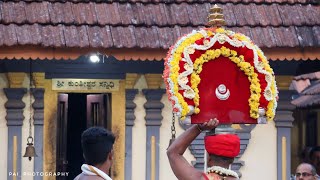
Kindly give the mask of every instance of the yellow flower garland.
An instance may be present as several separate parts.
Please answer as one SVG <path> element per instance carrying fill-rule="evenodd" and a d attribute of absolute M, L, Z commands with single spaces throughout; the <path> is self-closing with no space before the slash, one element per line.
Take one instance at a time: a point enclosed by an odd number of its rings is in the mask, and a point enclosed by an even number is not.
<path fill-rule="evenodd" d="M 221 56 L 228 57 L 232 62 L 236 63 L 239 68 L 247 75 L 250 83 L 250 92 L 251 94 L 249 99 L 250 113 L 250 117 L 257 119 L 259 116 L 258 111 L 259 107 L 259 103 L 261 91 L 260 85 L 257 73 L 254 72 L 255 68 L 249 63 L 244 61 L 244 57 L 242 55 L 238 56 L 236 51 L 229 49 L 225 47 L 221 47 L 220 49 L 208 50 L 198 58 L 194 62 L 194 71 L 191 75 L 191 87 L 195 93 L 195 97 L 193 100 L 195 104 L 195 112 L 197 115 L 200 111 L 199 107 L 199 91 L 197 87 L 201 80 L 199 75 L 202 70 L 202 65 L 210 60 L 213 60 Z M 170 62 L 171 72 L 169 76 L 173 84 L 173 96 L 177 97 L 179 103 L 182 109 L 181 114 L 181 120 L 185 119 L 190 110 L 187 103 L 184 99 L 183 95 L 179 93 L 179 86 L 178 81 L 180 66 L 179 68 L 179 63 L 181 60 L 181 54 L 183 54 L 184 49 L 195 43 L 198 39 L 204 38 L 203 34 L 198 31 L 195 33 L 190 35 L 183 40 L 181 42 L 178 46 L 172 49 L 171 53 L 172 58 Z M 225 34 L 233 38 L 241 41 L 246 42 L 253 46 L 255 46 L 248 37 L 242 34 L 233 32 L 222 28 L 218 28 L 214 32 L 210 30 L 206 30 L 207 35 L 210 37 L 218 33 Z M 272 76 L 271 85 L 271 94 L 273 98 L 268 104 L 266 114 L 268 120 L 272 120 L 275 114 L 274 109 L 276 99 L 275 99 L 277 91 L 274 76 Z M 261 50 L 259 48 L 255 48 L 260 58 L 264 68 L 269 74 L 274 74 Z"/>
<path fill-rule="evenodd" d="M 273 76 L 272 75 L 271 86 L 271 91 L 273 99 L 268 103 L 267 108 L 266 115 L 268 120 L 270 120 L 274 119 L 275 114 L 274 109 L 274 105 L 275 107 L 277 93 L 275 81 L 275 77 Z M 273 70 L 272 69 L 268 63 L 267 59 L 265 57 L 260 49 L 257 49 L 258 56 L 259 56 L 263 64 L 265 69 L 268 73 L 273 74 Z"/>
<path fill-rule="evenodd" d="M 237 56 L 237 52 L 223 46 L 219 49 L 212 50 L 208 50 L 198 58 L 196 59 L 194 63 L 194 67 L 195 71 L 191 74 L 191 87 L 195 92 L 196 94 L 194 99 L 195 107 L 195 112 L 196 114 L 200 112 L 200 109 L 198 108 L 199 104 L 199 91 L 197 87 L 201 80 L 199 74 L 201 73 L 203 64 L 208 61 L 213 60 L 221 56 L 227 57 L 239 67 L 248 77 L 250 84 L 251 82 L 250 88 L 250 92 L 251 94 L 249 99 L 250 113 L 250 117 L 257 119 L 259 116 L 258 112 L 261 89 L 260 86 L 258 76 L 254 71 L 254 67 L 249 63 L 244 61 L 244 57 L 241 55 L 242 56 Z M 184 115 L 186 114 L 181 114 Z"/>
<path fill-rule="evenodd" d="M 197 32 L 196 34 L 192 35 L 185 40 L 177 47 L 172 55 L 173 57 L 172 61 L 170 63 L 172 70 L 171 69 L 170 79 L 172 80 L 174 89 L 173 96 L 175 96 L 178 98 L 178 102 L 181 104 L 182 108 L 181 116 L 181 120 L 185 119 L 186 115 L 187 115 L 189 110 L 188 105 L 184 99 L 184 97 L 177 91 L 179 91 L 178 86 L 178 79 L 180 67 L 179 68 L 179 63 L 181 59 L 181 55 L 186 47 L 191 46 L 189 45 L 193 44 L 199 39 L 203 38 L 203 36 L 201 33 Z M 207 31 L 208 35 L 210 31 Z"/>

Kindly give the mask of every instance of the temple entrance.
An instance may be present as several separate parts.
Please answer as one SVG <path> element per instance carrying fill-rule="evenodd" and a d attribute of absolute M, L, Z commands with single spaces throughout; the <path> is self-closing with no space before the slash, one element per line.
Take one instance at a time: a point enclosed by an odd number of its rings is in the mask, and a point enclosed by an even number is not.
<path fill-rule="evenodd" d="M 56 172 L 67 172 L 69 173 L 67 177 L 57 177 L 57 179 L 62 180 L 70 180 L 75 178 L 81 171 L 80 167 L 84 162 L 81 146 L 81 133 L 89 127 L 96 126 L 102 126 L 110 130 L 111 128 L 111 94 L 95 94 L 73 93 L 66 94 L 59 94 L 58 99 L 58 110 L 57 108 L 58 115 L 57 120 L 57 139 L 56 162 Z"/>

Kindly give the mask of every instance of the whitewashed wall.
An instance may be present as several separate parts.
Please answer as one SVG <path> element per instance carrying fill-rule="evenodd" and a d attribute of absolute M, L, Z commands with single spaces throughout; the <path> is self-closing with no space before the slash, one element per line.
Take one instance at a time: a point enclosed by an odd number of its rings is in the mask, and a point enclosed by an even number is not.
<path fill-rule="evenodd" d="M 240 170 L 243 175 L 241 179 L 246 180 L 257 180 L 255 179 L 264 180 L 277 180 L 277 147 L 276 140 L 277 134 L 275 125 L 273 121 L 267 124 L 263 125 L 258 125 L 252 130 L 250 142 L 247 149 L 243 155 L 241 159 L 245 161 L 245 165 Z"/>
<path fill-rule="evenodd" d="M 0 76 L 0 142 L 1 146 L 0 161 L 0 179 L 7 179 L 7 157 L 8 143 L 7 138 L 8 140 L 8 128 L 7 128 L 5 116 L 6 116 L 6 110 L 4 106 L 4 105 L 7 101 L 7 99 L 4 93 L 3 88 L 9 87 L 8 86 L 8 84 L 7 79 L 5 74 L 1 73 Z"/>

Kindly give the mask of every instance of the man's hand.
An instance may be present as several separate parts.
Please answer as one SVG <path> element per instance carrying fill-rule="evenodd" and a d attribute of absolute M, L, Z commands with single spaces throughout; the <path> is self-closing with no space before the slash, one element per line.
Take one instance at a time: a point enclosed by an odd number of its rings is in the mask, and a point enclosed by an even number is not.
<path fill-rule="evenodd" d="M 199 124 L 198 126 L 202 131 L 205 130 L 211 130 L 217 127 L 219 123 L 219 119 L 218 121 L 215 117 L 214 119 L 210 119 L 209 122 L 206 122 L 202 124 Z"/>

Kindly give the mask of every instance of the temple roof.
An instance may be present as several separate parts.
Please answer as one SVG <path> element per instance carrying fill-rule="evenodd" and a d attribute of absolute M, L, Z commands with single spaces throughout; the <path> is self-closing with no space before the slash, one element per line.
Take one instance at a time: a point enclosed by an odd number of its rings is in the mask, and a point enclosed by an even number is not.
<path fill-rule="evenodd" d="M 206 26 L 210 7 L 215 3 L 223 8 L 227 28 L 234 31 L 243 33 L 250 37 L 257 45 L 263 48 L 297 48 L 320 47 L 320 7 L 316 0 L 222 0 L 218 1 L 210 0 L 118 0 L 108 1 L 96 0 L 90 1 L 86 0 L 58 1 L 51 0 L 47 1 L 39 1 L 31 0 L 19 1 L 0 1 L 0 46 L 32 45 L 46 47 L 61 48 L 133 48 L 156 49 L 167 49 L 176 41 L 178 37 L 190 32 L 194 29 L 198 29 Z"/>

